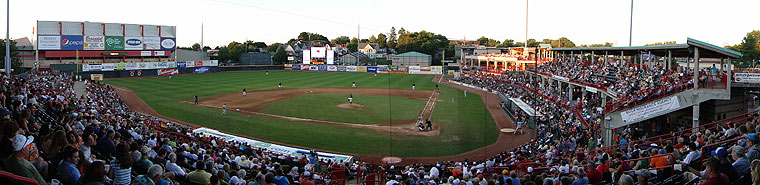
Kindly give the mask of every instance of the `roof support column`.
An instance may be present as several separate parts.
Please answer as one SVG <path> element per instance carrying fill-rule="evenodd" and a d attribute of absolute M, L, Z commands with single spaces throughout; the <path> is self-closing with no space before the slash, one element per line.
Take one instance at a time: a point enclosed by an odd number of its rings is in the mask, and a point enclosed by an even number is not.
<path fill-rule="evenodd" d="M 608 51 L 605 51 L 605 55 L 604 62 L 605 65 L 609 65 L 612 63 L 609 63 L 608 59 L 609 61 L 609 56 Z"/>
<path fill-rule="evenodd" d="M 590 63 L 594 64 L 595 54 L 594 56 L 594 51 L 591 51 L 591 58 Z"/>
<path fill-rule="evenodd" d="M 570 55 L 572 59 L 572 62 L 576 61 L 575 60 L 574 52 L 572 51 L 571 50 Z"/>
<path fill-rule="evenodd" d="M 639 61 L 638 70 L 643 70 L 644 61 L 643 58 L 643 54 L 640 50 L 639 52 Z"/>
<path fill-rule="evenodd" d="M 694 64 L 695 64 L 693 76 L 693 81 L 694 85 L 693 88 L 696 92 L 699 86 L 699 80 L 698 82 L 699 76 L 699 51 L 698 47 L 694 47 Z M 699 119 L 700 107 L 699 103 L 695 103 L 693 106 L 692 114 L 693 122 L 692 127 L 698 127 L 700 124 Z M 698 94 L 694 92 L 693 98 L 692 96 L 694 102 L 696 102 Z"/>
<path fill-rule="evenodd" d="M 653 57 L 651 53 L 651 49 L 649 52 L 648 50 L 648 55 L 647 60 L 648 66 L 654 66 L 653 61 L 652 62 Z"/>
<path fill-rule="evenodd" d="M 727 67 L 725 79 L 726 83 L 726 88 L 728 92 L 729 96 L 731 94 L 732 78 L 733 80 L 732 75 L 732 64 L 731 59 L 729 56 L 727 59 Z"/>
<path fill-rule="evenodd" d="M 668 52 L 668 56 L 666 62 L 666 68 L 667 70 L 671 70 L 672 58 L 671 59 L 672 55 L 672 53 L 669 49 Z"/>
<path fill-rule="evenodd" d="M 613 133 L 612 132 L 613 127 L 606 119 L 606 115 L 603 110 L 603 112 L 601 121 L 602 133 L 602 139 L 604 143 L 604 146 L 609 146 L 613 143 L 612 138 Z M 606 111 L 606 100 L 607 98 L 605 93 L 601 93 L 602 95 L 602 109 Z M 622 60 L 622 56 L 621 54 L 621 58 Z"/>

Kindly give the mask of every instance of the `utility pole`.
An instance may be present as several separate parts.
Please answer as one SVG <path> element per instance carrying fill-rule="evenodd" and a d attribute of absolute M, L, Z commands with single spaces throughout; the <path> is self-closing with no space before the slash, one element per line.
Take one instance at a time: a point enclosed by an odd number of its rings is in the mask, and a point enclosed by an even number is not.
<path fill-rule="evenodd" d="M 7 17 L 6 24 L 7 22 L 6 31 L 6 40 L 5 38 L 6 46 L 6 51 L 5 62 L 5 71 L 9 76 L 11 73 L 11 59 L 10 54 L 11 56 L 10 49 L 9 30 L 9 10 L 10 12 L 9 4 L 10 0 L 7 0 L 7 9 L 6 13 L 7 13 L 6 19 Z"/>
<path fill-rule="evenodd" d="M 632 45 L 632 23 L 633 17 L 632 19 L 633 15 L 633 0 L 631 0 L 631 12 L 630 12 L 631 14 L 630 19 L 629 40 L 629 47 L 633 46 Z"/>
<path fill-rule="evenodd" d="M 529 0 L 526 0 L 526 22 L 525 31 L 526 29 L 525 34 L 525 40 L 524 47 L 527 48 L 528 34 L 528 9 L 529 5 L 528 7 Z"/>

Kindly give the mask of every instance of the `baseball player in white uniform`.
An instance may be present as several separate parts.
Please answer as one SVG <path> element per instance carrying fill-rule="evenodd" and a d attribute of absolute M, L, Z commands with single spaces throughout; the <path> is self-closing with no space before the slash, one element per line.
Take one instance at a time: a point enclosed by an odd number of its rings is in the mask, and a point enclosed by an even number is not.
<path fill-rule="evenodd" d="M 352 87 L 355 88 L 356 87 L 356 83 L 354 82 L 352 82 Z"/>
<path fill-rule="evenodd" d="M 247 96 L 247 92 L 245 88 L 244 88 L 242 92 L 243 97 L 244 96 Z"/>
<path fill-rule="evenodd" d="M 226 103 L 222 105 L 224 106 L 222 107 L 223 109 L 222 115 L 226 115 L 227 109 Z"/>

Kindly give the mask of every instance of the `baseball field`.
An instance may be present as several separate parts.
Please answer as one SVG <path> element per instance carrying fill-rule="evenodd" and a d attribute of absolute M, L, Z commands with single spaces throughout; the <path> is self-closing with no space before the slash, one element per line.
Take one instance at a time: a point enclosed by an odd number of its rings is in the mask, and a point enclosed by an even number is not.
<path fill-rule="evenodd" d="M 439 90 L 435 90 L 437 77 L 429 75 L 350 73 L 325 72 L 274 71 L 245 71 L 183 75 L 175 76 L 170 80 L 167 76 L 104 80 L 120 91 L 134 93 L 154 111 L 161 116 L 230 133 L 283 144 L 372 157 L 392 156 L 405 157 L 422 157 L 451 156 L 479 149 L 489 150 L 484 146 L 499 144 L 496 139 L 502 140 L 498 129 L 511 126 L 500 117 L 495 121 L 496 112 L 491 104 L 501 100 L 470 89 L 467 93 L 447 83 L 440 83 Z M 416 122 L 419 116 L 428 117 L 433 124 L 432 131 L 423 132 L 417 131 Z M 128 104 L 136 99 L 127 97 L 119 92 Z M 227 105 L 227 115 L 222 115 L 222 104 Z M 200 104 L 194 104 L 194 98 L 197 94 Z M 244 88 L 248 91 L 246 96 L 241 95 Z M 284 88 L 277 88 L 281 82 Z M 350 96 L 353 102 L 347 103 Z M 423 109 L 427 104 L 432 107 Z M 357 87 L 351 87 L 354 81 Z"/>

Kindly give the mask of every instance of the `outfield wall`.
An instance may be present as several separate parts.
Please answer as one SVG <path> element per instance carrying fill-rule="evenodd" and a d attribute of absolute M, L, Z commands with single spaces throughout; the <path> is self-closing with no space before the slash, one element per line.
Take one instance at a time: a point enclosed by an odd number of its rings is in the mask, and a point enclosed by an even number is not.
<path fill-rule="evenodd" d="M 443 69 L 442 66 L 402 66 L 388 65 L 366 66 L 354 66 L 332 65 L 286 65 L 285 68 L 289 68 L 295 71 L 316 71 L 339 72 L 348 72 L 371 73 L 376 73 L 385 74 L 389 73 L 394 74 L 442 74 Z"/>
<path fill-rule="evenodd" d="M 235 71 L 262 70 L 282 70 L 285 68 L 281 65 L 247 65 L 225 66 L 218 66 L 218 62 L 214 61 L 198 61 L 176 62 L 158 62 L 136 63 L 122 63 L 100 64 L 51 64 L 51 68 L 56 72 L 61 73 L 81 75 L 85 79 L 116 78 L 140 77 L 151 76 L 161 76 L 187 74 Z"/>

